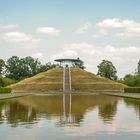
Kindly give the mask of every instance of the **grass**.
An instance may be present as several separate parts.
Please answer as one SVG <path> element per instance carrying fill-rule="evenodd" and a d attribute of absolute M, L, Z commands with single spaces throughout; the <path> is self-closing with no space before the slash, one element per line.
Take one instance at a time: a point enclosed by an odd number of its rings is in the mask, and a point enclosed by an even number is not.
<path fill-rule="evenodd" d="M 11 88 L 4 87 L 0 87 L 0 94 L 12 93 L 11 92 Z"/>
<path fill-rule="evenodd" d="M 8 86 L 8 85 L 16 83 L 16 81 L 5 77 L 0 76 L 0 86 L 5 87 L 3 86 Z"/>
<path fill-rule="evenodd" d="M 10 86 L 14 92 L 37 92 L 56 91 L 62 91 L 63 89 L 63 68 L 55 68 L 45 72 L 41 73 L 34 76 L 21 81 L 16 84 L 10 85 Z M 100 77 L 94 74 L 88 72 L 84 70 L 77 68 L 73 68 L 71 69 L 72 79 L 72 90 L 75 91 L 94 91 L 96 90 L 101 91 L 105 91 L 105 90 L 109 91 L 123 90 L 126 86 L 122 84 L 115 82 L 105 78 Z"/>
<path fill-rule="evenodd" d="M 28 92 L 32 91 L 32 92 L 36 91 L 34 92 L 40 92 L 40 91 L 42 92 L 52 90 L 62 90 L 63 86 L 63 69 L 61 68 L 56 68 L 49 70 L 49 71 L 38 74 L 30 78 L 25 79 L 21 81 L 16 84 L 10 86 L 14 92 L 26 91 Z"/>
<path fill-rule="evenodd" d="M 102 90 L 124 90 L 124 87 L 128 87 L 123 84 L 118 83 L 108 79 L 101 77 L 89 72 L 87 72 L 84 70 L 77 68 L 73 68 L 72 70 L 71 68 L 72 80 L 72 88 L 75 90 Z"/>

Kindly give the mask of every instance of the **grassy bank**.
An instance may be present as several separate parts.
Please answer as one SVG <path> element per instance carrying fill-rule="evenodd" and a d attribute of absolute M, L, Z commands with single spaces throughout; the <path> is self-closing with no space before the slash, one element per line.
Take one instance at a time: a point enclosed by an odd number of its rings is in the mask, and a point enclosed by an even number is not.
<path fill-rule="evenodd" d="M 0 94 L 11 93 L 11 88 L 4 87 L 0 87 Z"/>
<path fill-rule="evenodd" d="M 16 93 L 12 94 L 2 94 L 4 95 L 0 94 L 0 100 L 10 99 L 15 98 L 19 98 L 20 97 L 33 95 L 33 93 Z"/>
<path fill-rule="evenodd" d="M 16 83 L 16 81 L 5 77 L 0 76 L 0 87 L 4 87 L 9 85 L 12 84 Z"/>
<path fill-rule="evenodd" d="M 101 94 L 113 96 L 122 97 L 131 98 L 136 99 L 140 99 L 140 94 L 132 93 L 107 93 L 109 92 L 104 93 L 102 92 Z"/>

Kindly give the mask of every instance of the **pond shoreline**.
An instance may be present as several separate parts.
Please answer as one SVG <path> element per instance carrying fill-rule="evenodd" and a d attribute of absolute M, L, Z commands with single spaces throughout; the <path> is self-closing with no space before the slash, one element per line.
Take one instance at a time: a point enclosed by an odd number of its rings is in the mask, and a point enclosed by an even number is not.
<path fill-rule="evenodd" d="M 129 93 L 119 92 L 115 92 L 111 91 L 113 92 L 97 91 L 92 91 L 94 92 L 89 91 L 85 92 L 86 91 L 81 92 L 83 91 L 76 91 L 68 92 L 52 91 L 49 91 L 45 92 L 27 92 L 29 93 L 25 92 L 11 93 L 4 94 L 0 94 L 0 100 L 10 99 L 15 98 L 23 97 L 24 96 L 37 95 L 41 94 L 42 95 L 56 95 L 67 94 L 82 95 L 106 95 L 111 96 L 122 97 L 136 99 L 140 99 L 140 93 Z"/>
<path fill-rule="evenodd" d="M 99 93 L 101 94 L 111 96 L 122 97 L 134 99 L 140 99 L 140 93 Z"/>
<path fill-rule="evenodd" d="M 17 98 L 25 96 L 29 96 L 34 94 L 32 93 L 8 93 L 6 94 L 0 94 L 0 100 L 10 99 Z"/>

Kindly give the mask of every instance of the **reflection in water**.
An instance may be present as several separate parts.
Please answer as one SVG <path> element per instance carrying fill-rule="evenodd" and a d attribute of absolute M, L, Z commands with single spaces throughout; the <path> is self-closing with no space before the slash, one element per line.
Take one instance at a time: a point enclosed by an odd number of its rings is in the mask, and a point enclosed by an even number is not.
<path fill-rule="evenodd" d="M 71 113 L 71 108 L 72 110 L 71 106 L 72 102 L 71 94 L 63 94 L 63 115 L 60 119 L 59 123 L 57 123 L 58 126 L 73 125 L 75 124 L 75 120 Z"/>
<path fill-rule="evenodd" d="M 23 123 L 27 123 L 25 122 L 31 123 L 35 122 L 37 120 L 37 116 L 36 112 L 32 107 L 28 107 L 28 108 L 22 105 L 20 105 L 17 103 L 12 103 L 12 105 L 11 103 L 9 107 L 8 105 L 5 109 L 5 114 L 7 118 L 8 123 L 11 124 L 12 124 L 13 128 L 14 127 L 18 125 L 18 123 L 22 122 Z"/>
<path fill-rule="evenodd" d="M 0 108 L 0 115 L 1 113 L 0 118 L 0 119 L 2 123 L 5 117 L 6 119 L 8 124 L 11 124 L 12 127 L 16 127 L 19 123 L 23 124 L 26 123 L 24 124 L 29 123 L 27 124 L 31 123 L 35 123 L 37 119 L 37 115 L 35 109 L 31 108 L 33 107 L 27 107 L 29 108 L 25 107 L 27 106 L 21 105 L 17 102 L 13 101 L 7 101 L 6 103 L 2 102 L 1 101 Z"/>
<path fill-rule="evenodd" d="M 5 116 L 7 123 L 11 124 L 11 126 L 15 127 L 19 124 L 28 124 L 37 123 L 41 117 L 44 117 L 51 120 L 55 118 L 57 120 L 56 125 L 59 126 L 64 126 L 69 125 L 74 126 L 78 126 L 81 124 L 79 123 L 83 121 L 84 116 L 87 111 L 93 110 L 98 107 L 99 111 L 99 115 L 101 119 L 105 122 L 111 122 L 116 113 L 117 109 L 117 102 L 118 98 L 116 98 L 108 96 L 88 95 L 80 95 L 62 94 L 64 95 L 45 96 L 47 95 L 38 96 L 40 95 L 34 96 L 30 96 L 12 100 L 8 100 L 3 102 L 0 102 L 0 122 L 2 123 Z"/>
<path fill-rule="evenodd" d="M 99 106 L 99 114 L 101 118 L 102 118 L 105 123 L 109 123 L 114 119 L 112 118 L 116 115 L 117 109 L 117 101 L 113 101 L 115 102 L 112 102 L 102 106 L 103 105 Z"/>
<path fill-rule="evenodd" d="M 77 140 L 82 139 L 86 140 L 90 140 L 94 139 L 99 140 L 103 139 L 106 140 L 111 139 L 115 140 L 122 139 L 128 139 L 139 140 L 140 132 L 140 121 L 138 117 L 137 118 L 134 112 L 136 112 L 139 117 L 140 115 L 140 101 L 127 99 L 122 100 L 122 98 L 112 97 L 114 96 L 91 95 L 65 94 L 57 95 L 40 95 L 29 96 L 10 100 L 0 101 L 0 125 L 1 139 L 8 140 L 18 140 L 16 139 L 24 140 L 28 139 L 33 140 L 55 139 L 60 140 L 72 140 L 70 139 Z"/>
<path fill-rule="evenodd" d="M 4 120 L 3 113 L 2 114 L 3 107 L 5 103 L 1 102 L 0 103 L 0 124 L 2 124 Z"/>
<path fill-rule="evenodd" d="M 136 117 L 137 115 L 140 119 L 140 100 L 137 100 L 125 98 L 124 101 L 126 105 L 134 108 L 136 113 Z"/>

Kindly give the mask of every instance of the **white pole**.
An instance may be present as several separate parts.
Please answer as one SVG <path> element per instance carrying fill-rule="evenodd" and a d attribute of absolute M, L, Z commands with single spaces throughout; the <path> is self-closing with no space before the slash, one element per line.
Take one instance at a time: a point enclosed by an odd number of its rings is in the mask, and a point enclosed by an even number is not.
<path fill-rule="evenodd" d="M 65 66 L 63 69 L 63 91 L 65 91 Z"/>
<path fill-rule="evenodd" d="M 69 80 L 70 86 L 69 84 L 70 88 L 70 92 L 71 90 L 71 70 L 69 66 Z"/>

